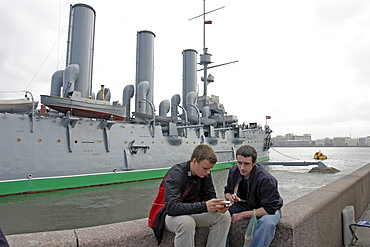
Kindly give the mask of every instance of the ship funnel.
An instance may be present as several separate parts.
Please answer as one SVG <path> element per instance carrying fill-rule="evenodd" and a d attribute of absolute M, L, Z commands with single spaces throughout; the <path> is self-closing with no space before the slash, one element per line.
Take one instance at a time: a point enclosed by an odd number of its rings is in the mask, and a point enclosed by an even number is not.
<path fill-rule="evenodd" d="M 196 51 L 192 49 L 187 49 L 182 52 L 183 56 L 183 107 L 186 108 L 186 97 L 189 92 L 194 92 L 196 96 L 197 94 L 198 96 L 197 89 L 197 51 Z M 195 101 L 194 104 L 196 103 Z"/>
<path fill-rule="evenodd" d="M 149 84 L 149 91 L 146 99 L 153 103 L 154 101 L 154 42 L 155 34 L 150 31 L 141 31 L 137 33 L 137 40 L 136 63 L 136 80 L 135 85 L 137 90 L 139 85 L 142 81 L 147 81 Z M 141 103 L 139 102 L 138 91 L 137 91 L 135 99 L 135 110 L 139 112 L 139 105 L 142 104 L 148 105 L 147 107 L 143 107 L 148 111 L 142 113 L 151 114 L 151 108 L 149 107 L 149 103 L 145 102 Z"/>
<path fill-rule="evenodd" d="M 92 94 L 92 82 L 93 60 L 94 43 L 95 23 L 96 14 L 94 9 L 88 5 L 84 4 L 77 4 L 75 5 L 71 5 L 70 13 L 68 38 L 67 47 L 67 53 L 66 66 L 73 64 L 78 64 L 80 69 L 80 74 L 74 88 L 75 91 L 80 91 L 83 98 L 86 98 Z M 66 91 L 65 87 L 63 91 Z"/>
<path fill-rule="evenodd" d="M 126 120 L 128 120 L 130 119 L 131 107 L 131 98 L 133 97 L 134 93 L 134 85 L 126 85 L 123 91 L 123 96 L 122 101 L 124 106 L 125 104 L 126 108 Z"/>

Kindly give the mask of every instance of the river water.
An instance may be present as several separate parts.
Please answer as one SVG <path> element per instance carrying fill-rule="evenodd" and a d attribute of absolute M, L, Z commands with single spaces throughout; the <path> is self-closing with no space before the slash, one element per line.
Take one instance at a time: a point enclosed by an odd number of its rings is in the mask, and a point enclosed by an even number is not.
<path fill-rule="evenodd" d="M 0 226 L 6 235 L 14 234 L 71 229 L 113 223 L 137 219 L 146 218 L 151 205 L 156 195 L 160 180 L 152 180 L 86 188 L 78 189 L 71 189 L 51 192 L 0 197 Z M 335 174 L 329 174 L 307 173 L 314 166 L 300 167 L 272 166 L 267 167 L 271 174 L 279 180 L 279 190 L 285 204 L 315 190 L 354 171 L 370 162 L 370 147 L 321 147 L 321 151 L 329 158 L 322 162 L 329 167 L 334 167 L 342 171 Z M 320 150 L 316 147 L 288 148 L 272 148 L 270 154 L 271 161 L 313 161 L 313 154 Z M 226 182 L 228 170 L 213 171 L 212 174 L 218 198 L 223 197 L 223 188 Z"/>

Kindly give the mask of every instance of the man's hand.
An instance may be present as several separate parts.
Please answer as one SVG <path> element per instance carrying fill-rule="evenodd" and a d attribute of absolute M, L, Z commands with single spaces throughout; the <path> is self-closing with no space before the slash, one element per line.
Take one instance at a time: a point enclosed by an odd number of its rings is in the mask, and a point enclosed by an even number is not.
<path fill-rule="evenodd" d="M 229 209 L 224 206 L 225 204 L 221 202 L 225 200 L 223 199 L 212 199 L 206 202 L 207 207 L 207 211 L 210 212 L 215 212 L 217 211 L 221 213 L 224 213 Z"/>
<path fill-rule="evenodd" d="M 240 202 L 241 200 L 235 193 L 231 195 L 229 199 L 232 204 L 234 204 L 236 202 Z"/>
<path fill-rule="evenodd" d="M 232 216 L 231 223 L 234 224 L 236 222 L 245 218 L 243 212 L 239 213 L 234 213 Z"/>

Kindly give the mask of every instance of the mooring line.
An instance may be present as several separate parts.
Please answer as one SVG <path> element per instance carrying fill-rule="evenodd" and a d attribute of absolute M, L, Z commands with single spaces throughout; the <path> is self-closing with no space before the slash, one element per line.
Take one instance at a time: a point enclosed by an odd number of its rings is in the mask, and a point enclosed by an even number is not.
<path fill-rule="evenodd" d="M 301 160 L 300 159 L 290 156 L 289 156 L 278 151 L 272 147 L 271 148 L 271 149 L 280 154 L 286 157 L 297 160 Z"/>

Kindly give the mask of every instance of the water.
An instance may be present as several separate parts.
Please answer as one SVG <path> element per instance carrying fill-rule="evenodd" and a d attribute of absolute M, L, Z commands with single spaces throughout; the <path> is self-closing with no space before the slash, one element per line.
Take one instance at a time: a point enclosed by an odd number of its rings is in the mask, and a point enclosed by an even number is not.
<path fill-rule="evenodd" d="M 41 193 L 0 197 L 0 226 L 6 235 L 15 234 L 70 229 L 113 223 L 143 218 L 147 217 L 151 204 L 155 198 L 160 180 L 153 180 L 87 188 Z M 370 163 L 370 147 L 357 148 L 353 147 L 321 147 L 321 151 L 329 158 L 323 161 L 327 166 L 338 168 L 342 172 L 335 174 L 327 174 L 307 173 L 312 167 L 296 167 L 268 166 L 270 173 L 278 179 L 280 193 L 286 203 L 298 198 L 346 175 L 369 163 Z M 318 147 L 288 148 L 273 148 L 270 152 L 271 161 L 312 161 L 313 154 L 318 151 Z M 228 170 L 212 172 L 217 194 L 220 199 L 223 195 L 223 188 L 226 182 Z"/>

